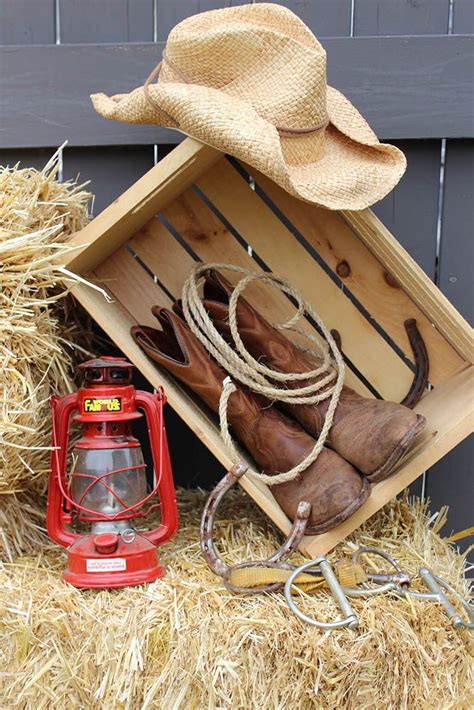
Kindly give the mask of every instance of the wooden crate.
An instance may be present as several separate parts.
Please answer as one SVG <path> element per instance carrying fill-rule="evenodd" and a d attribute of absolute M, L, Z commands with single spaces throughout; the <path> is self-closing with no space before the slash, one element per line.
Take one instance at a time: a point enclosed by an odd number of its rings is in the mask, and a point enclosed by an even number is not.
<path fill-rule="evenodd" d="M 162 384 L 174 409 L 226 468 L 232 464 L 221 441 L 216 423 L 166 372 L 156 367 L 135 344 L 128 331 L 134 323 L 157 325 L 149 310 L 154 303 L 168 306 L 180 295 L 181 287 L 195 261 L 235 263 L 255 269 L 267 268 L 293 281 L 320 314 L 328 327 L 339 332 L 348 366 L 346 382 L 362 394 L 400 401 L 409 389 L 414 373 L 413 358 L 403 321 L 415 318 L 430 355 L 430 388 L 415 409 L 426 416 L 428 425 L 421 439 L 391 477 L 375 485 L 368 501 L 350 519 L 328 533 L 304 539 L 302 551 L 312 556 L 329 550 L 456 445 L 472 431 L 472 333 L 469 326 L 371 211 L 333 212 L 297 200 L 263 176 L 189 137 L 75 236 L 64 266 L 107 290 L 114 300 L 108 304 L 102 295 L 84 284 L 73 289 L 80 302 L 154 387 Z M 245 478 L 241 484 L 285 533 L 291 525 L 266 486 Z M 286 318 L 294 308 L 284 296 L 265 291 L 265 300 L 259 299 L 259 286 L 254 286 L 247 297 L 270 320 Z"/>

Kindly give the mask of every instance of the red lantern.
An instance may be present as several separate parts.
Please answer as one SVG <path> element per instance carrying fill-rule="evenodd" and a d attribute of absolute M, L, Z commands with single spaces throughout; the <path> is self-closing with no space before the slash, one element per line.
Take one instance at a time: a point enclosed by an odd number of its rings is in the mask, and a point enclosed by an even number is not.
<path fill-rule="evenodd" d="M 178 521 L 175 493 L 162 410 L 166 400 L 162 388 L 155 394 L 136 390 L 131 383 L 132 365 L 122 358 L 103 357 L 81 364 L 85 377 L 85 384 L 77 393 L 51 398 L 53 439 L 47 513 L 47 530 L 53 540 L 68 549 L 68 564 L 63 577 L 78 588 L 110 588 L 141 584 L 152 581 L 165 573 L 158 559 L 156 546 L 163 544 L 175 534 Z M 145 465 L 139 441 L 132 434 L 132 421 L 142 417 L 144 411 L 147 423 L 154 469 L 153 483 L 148 485 Z M 135 530 L 132 520 L 144 518 L 155 508 L 161 508 L 161 525 L 149 531 Z M 69 428 L 72 419 L 83 424 L 83 431 L 72 452 L 72 471 L 67 472 Z M 79 527 L 86 528 L 86 532 L 78 532 Z"/>

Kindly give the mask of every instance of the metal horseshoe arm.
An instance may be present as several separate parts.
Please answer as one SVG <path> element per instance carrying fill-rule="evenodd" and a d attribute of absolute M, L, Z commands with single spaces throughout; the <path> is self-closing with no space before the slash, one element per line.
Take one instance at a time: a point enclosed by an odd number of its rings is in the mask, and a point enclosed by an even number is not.
<path fill-rule="evenodd" d="M 240 463 L 234 465 L 214 489 L 209 496 L 202 514 L 200 529 L 200 544 L 203 555 L 212 571 L 217 574 L 227 579 L 233 568 L 227 565 L 216 550 L 214 542 L 214 526 L 217 509 L 225 494 L 246 472 L 248 468 L 245 464 Z M 311 504 L 301 501 L 298 507 L 296 517 L 288 537 L 277 551 L 264 561 L 252 562 L 245 562 L 237 566 L 255 566 L 265 563 L 279 563 L 287 559 L 298 546 L 304 534 L 311 510 Z M 256 591 L 237 588 L 232 587 L 233 591 Z M 271 589 L 280 588 L 281 584 L 271 585 Z M 258 591 L 269 591 L 270 587 L 258 589 Z"/>

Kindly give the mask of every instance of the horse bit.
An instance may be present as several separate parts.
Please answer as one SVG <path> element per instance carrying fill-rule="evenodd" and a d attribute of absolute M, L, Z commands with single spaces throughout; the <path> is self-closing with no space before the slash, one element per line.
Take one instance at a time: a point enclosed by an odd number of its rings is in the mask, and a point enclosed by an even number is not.
<path fill-rule="evenodd" d="M 419 592 L 410 588 L 414 577 L 403 571 L 395 560 L 377 547 L 361 547 L 352 554 L 352 563 L 355 567 L 362 555 L 373 555 L 385 559 L 395 571 L 391 573 L 365 573 L 365 580 L 359 588 L 342 586 L 328 560 L 322 555 L 299 566 L 291 565 L 285 561 L 297 548 L 304 534 L 311 507 L 306 501 L 299 504 L 295 520 L 287 538 L 279 549 L 265 560 L 245 562 L 230 567 L 221 559 L 214 546 L 214 522 L 217 509 L 226 492 L 243 476 L 248 468 L 243 464 L 235 464 L 211 493 L 204 509 L 201 522 L 200 537 L 201 550 L 212 571 L 222 577 L 226 588 L 236 593 L 260 593 L 284 589 L 284 596 L 291 611 L 308 624 L 324 629 L 334 629 L 346 627 L 356 629 L 359 625 L 358 617 L 349 602 L 349 598 L 369 597 L 389 592 L 400 597 L 420 599 L 440 604 L 455 628 L 474 629 L 474 607 L 446 581 L 425 567 L 420 568 L 418 574 L 428 591 Z M 335 621 L 321 621 L 306 614 L 296 605 L 292 595 L 292 590 L 299 576 L 304 573 L 325 581 L 343 616 Z M 290 571 L 286 581 L 278 581 L 258 587 L 238 587 L 232 580 L 232 572 L 251 568 Z M 445 593 L 450 593 L 463 606 L 469 620 L 463 620 Z"/>

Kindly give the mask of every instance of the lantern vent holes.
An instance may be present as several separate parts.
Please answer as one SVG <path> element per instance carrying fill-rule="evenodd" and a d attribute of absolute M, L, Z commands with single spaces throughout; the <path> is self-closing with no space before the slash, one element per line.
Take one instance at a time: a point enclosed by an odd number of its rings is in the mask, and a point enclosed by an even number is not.
<path fill-rule="evenodd" d="M 91 382 L 101 382 L 102 380 L 102 374 L 100 370 L 92 369 L 85 371 L 85 378 L 86 382 L 90 383 Z"/>
<path fill-rule="evenodd" d="M 129 372 L 126 370 L 117 369 L 113 369 L 112 371 L 111 369 L 110 375 L 113 380 L 122 380 L 128 381 L 129 377 Z"/>

